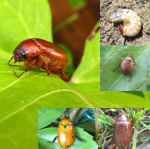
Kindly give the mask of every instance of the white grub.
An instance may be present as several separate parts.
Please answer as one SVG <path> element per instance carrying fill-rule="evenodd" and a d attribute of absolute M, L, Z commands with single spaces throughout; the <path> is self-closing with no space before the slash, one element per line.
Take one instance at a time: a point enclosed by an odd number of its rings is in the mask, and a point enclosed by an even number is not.
<path fill-rule="evenodd" d="M 119 27 L 119 31 L 125 36 L 129 36 L 131 37 L 136 35 L 140 32 L 141 28 L 141 20 L 139 16 L 132 10 L 124 9 L 120 9 L 122 10 L 119 10 L 113 14 L 111 15 L 110 20 L 110 21 L 114 23 L 123 21 L 123 25 L 120 25 Z"/>

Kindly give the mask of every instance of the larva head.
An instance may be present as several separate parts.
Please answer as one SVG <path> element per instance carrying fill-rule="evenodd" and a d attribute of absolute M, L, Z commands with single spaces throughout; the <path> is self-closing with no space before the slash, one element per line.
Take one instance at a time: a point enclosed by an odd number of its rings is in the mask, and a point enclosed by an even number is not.
<path fill-rule="evenodd" d="M 119 26 L 119 30 L 123 35 L 124 27 L 123 25 L 122 25 Z"/>
<path fill-rule="evenodd" d="M 123 10 L 118 10 L 117 12 L 113 13 L 110 17 L 110 21 L 114 23 L 119 22 L 123 21 L 122 20 L 122 18 Z"/>

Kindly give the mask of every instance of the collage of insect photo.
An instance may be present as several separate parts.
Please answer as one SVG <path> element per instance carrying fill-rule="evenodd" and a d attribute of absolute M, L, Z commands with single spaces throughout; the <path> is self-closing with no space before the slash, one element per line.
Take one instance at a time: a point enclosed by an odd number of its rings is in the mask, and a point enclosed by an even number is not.
<path fill-rule="evenodd" d="M 0 148 L 3 149 L 102 149 L 150 149 L 150 44 L 149 9 L 150 9 L 149 0 L 76 0 L 29 0 L 1 0 L 0 3 L 0 99 Z"/>
<path fill-rule="evenodd" d="M 100 130 L 101 130 L 99 134 L 100 140 L 99 142 L 102 149 L 150 149 L 150 102 L 149 104 L 150 96 L 150 33 L 149 18 L 150 6 L 148 0 L 141 1 L 123 0 L 116 0 L 110 1 L 100 0 L 100 92 L 108 92 L 111 94 L 116 93 L 116 99 L 110 97 L 112 106 L 106 106 L 106 109 L 99 109 L 101 114 L 98 117 L 98 122 Z M 114 109 L 117 105 L 118 109 Z M 107 109 L 109 107 L 112 109 Z M 112 146 L 108 145 L 112 144 Z"/>

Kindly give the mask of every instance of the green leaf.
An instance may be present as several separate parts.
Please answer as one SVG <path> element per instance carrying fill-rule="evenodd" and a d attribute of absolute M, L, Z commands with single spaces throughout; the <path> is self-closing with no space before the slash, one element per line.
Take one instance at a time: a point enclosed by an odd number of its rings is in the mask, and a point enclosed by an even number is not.
<path fill-rule="evenodd" d="M 38 111 L 38 129 L 40 129 L 46 126 L 58 118 L 62 113 L 60 113 L 65 111 L 65 108 L 39 108 Z"/>
<path fill-rule="evenodd" d="M 125 45 L 118 45 L 120 46 L 116 45 L 118 46 L 106 45 L 108 46 L 104 45 L 101 45 L 100 48 L 101 48 L 100 55 L 100 67 L 102 67 L 102 66 L 105 62 L 111 55 L 112 54 L 115 52 L 116 52 L 117 49 L 123 47 L 125 47 Z"/>
<path fill-rule="evenodd" d="M 71 0 L 67 0 L 74 8 L 78 8 L 82 6 L 86 3 L 86 0 L 81 0 L 77 1 Z"/>
<path fill-rule="evenodd" d="M 57 128 L 44 128 L 46 129 L 39 130 L 38 137 L 38 139 L 39 149 L 62 149 L 62 147 L 60 147 L 57 141 L 57 138 L 56 141 L 53 143 L 47 143 L 45 142 L 49 142 L 47 141 L 52 142 L 55 137 L 56 137 L 57 133 Z M 98 148 L 98 146 L 94 140 L 93 141 L 93 136 L 92 136 L 87 133 L 83 131 L 83 129 L 76 127 L 74 127 L 75 132 L 79 137 L 79 138 L 84 140 L 87 142 L 80 142 L 76 137 L 74 142 L 73 145 L 68 149 L 77 149 L 75 148 L 82 149 L 94 149 Z"/>
<path fill-rule="evenodd" d="M 150 108 L 145 108 L 139 112 L 137 112 L 134 116 L 134 122 L 136 122 L 145 112 L 150 110 Z"/>
<path fill-rule="evenodd" d="M 7 53 L 13 53 L 13 51 L 18 44 L 22 41 L 26 39 L 35 37 L 37 38 L 41 38 L 50 41 L 52 41 L 52 33 L 50 29 L 52 25 L 51 20 L 51 18 L 48 4 L 47 0 L 39 1 L 34 0 L 30 1 L 22 0 L 14 0 L 16 1 L 8 0 L 2 0 L 0 4 L 0 14 L 1 18 L 0 21 L 1 26 L 0 31 L 0 40 L 1 38 L 0 47 L 0 54 Z"/>
<path fill-rule="evenodd" d="M 7 63 L 10 58 L 15 48 L 21 41 L 26 39 L 35 37 L 44 39 L 52 42 L 52 32 L 50 29 L 52 25 L 51 18 L 51 13 L 49 10 L 49 5 L 47 0 L 38 1 L 36 0 L 29 1 L 25 0 L 14 0 L 16 1 L 8 0 L 1 0 L 0 5 L 0 25 L 1 23 L 0 32 L 0 40 L 1 38 L 0 47 L 0 78 L 1 76 L 0 83 L 0 104 L 1 108 L 0 113 L 1 113 L 0 120 L 0 125 L 1 127 L 0 134 L 2 134 L 0 137 L 1 148 L 5 149 L 6 148 L 37 148 L 37 145 L 31 141 L 32 139 L 36 142 L 37 136 L 37 132 L 34 130 L 37 129 L 37 105 L 33 106 L 29 111 L 26 111 L 24 105 L 29 102 L 31 96 L 34 96 L 30 90 L 21 90 L 22 86 L 23 85 L 30 87 L 33 88 L 35 87 L 33 85 L 29 86 L 28 82 L 20 82 L 22 85 L 17 87 L 16 84 L 19 80 L 11 76 L 12 70 L 16 68 L 7 67 Z M 11 86 L 16 86 L 15 91 L 8 88 Z M 30 96 L 27 100 L 25 96 L 26 96 L 27 92 Z M 29 141 L 25 142 L 26 138 Z M 18 70 L 21 72 L 23 69 Z M 16 95 L 14 99 L 14 94 Z M 7 94 L 9 91 L 9 95 Z"/>
<path fill-rule="evenodd" d="M 1 135 L 0 140 L 2 140 L 1 145 L 2 148 L 37 148 L 37 144 L 32 142 L 37 142 L 37 109 L 43 107 L 47 108 L 54 107 L 61 107 L 59 108 L 66 107 L 93 107 L 98 104 L 94 100 L 99 98 L 99 88 L 93 88 L 89 86 L 77 85 L 67 83 L 60 79 L 58 76 L 54 75 L 47 76 L 46 72 L 41 70 L 37 68 L 33 68 L 25 74 L 19 79 L 14 76 L 13 71 L 14 69 L 17 73 L 17 74 L 21 73 L 24 69 L 23 67 L 12 67 L 7 65 L 8 59 L 5 59 L 0 58 L 1 63 L 0 64 L 0 71 L 1 69 L 0 77 L 2 78 L 0 81 L 1 86 L 0 87 L 0 94 L 1 116 L 0 125 L 1 129 L 0 131 Z M 93 93 L 96 93 L 95 97 L 93 97 Z M 9 54 L 6 54 L 8 58 Z"/>
<path fill-rule="evenodd" d="M 0 96 L 0 114 L 1 112 L 0 121 L 0 132 L 1 148 L 19 148 L 23 149 L 30 148 L 37 148 L 37 131 L 38 125 L 37 121 L 38 117 L 38 108 L 50 108 L 55 107 L 60 108 L 93 107 L 140 107 L 148 107 L 150 104 L 149 96 L 143 97 L 123 92 L 114 92 L 112 93 L 99 91 L 99 69 L 100 65 L 99 56 L 99 32 L 95 35 L 93 39 L 87 42 L 84 51 L 84 55 L 82 61 L 71 80 L 72 82 L 65 82 L 55 75 L 49 75 L 48 77 L 44 70 L 37 68 L 32 68 L 20 78 L 16 78 L 13 73 L 13 69 L 18 75 L 26 68 L 22 67 L 18 67 L 8 66 L 7 63 L 11 56 L 14 49 L 22 40 L 33 37 L 45 39 L 52 42 L 51 32 L 50 28 L 52 24 L 51 22 L 49 8 L 47 0 L 38 1 L 34 0 L 30 1 L 22 0 L 11 1 L 13 0 L 3 0 L 0 5 L 0 17 L 1 15 L 0 24 L 1 22 L 0 35 L 1 39 L 0 46 Z M 46 121 L 45 123 L 42 127 L 48 123 Z"/>
<path fill-rule="evenodd" d="M 4 141 L 0 144 L 4 148 L 9 148 L 10 146 L 13 148 L 25 148 L 30 147 L 35 148 L 38 146 L 34 143 L 31 142 L 37 142 L 37 129 L 38 125 L 37 123 L 38 115 L 37 117 L 38 109 L 43 107 L 50 108 L 55 107 L 59 108 L 66 107 L 72 108 L 95 107 L 134 107 L 148 107 L 150 104 L 150 100 L 139 96 L 128 93 L 122 92 L 100 92 L 98 88 L 93 88 L 89 86 L 81 85 L 66 83 L 57 76 L 53 75 L 51 76 L 47 76 L 46 73 L 38 72 L 38 69 L 32 70 L 27 73 L 18 79 L 14 76 L 12 71 L 14 68 L 7 66 L 5 61 L 1 61 L 4 62 L 0 66 L 0 70 L 3 70 L 3 73 L 0 73 L 0 77 L 3 78 L 1 81 L 0 102 L 1 106 L 0 114 L 1 113 L 0 127 L 1 127 L 0 133 L 1 135 L 0 140 Z M 19 70 L 20 68 L 15 67 Z M 17 144 L 14 143 L 17 142 Z"/>
<path fill-rule="evenodd" d="M 87 40 L 85 44 L 84 53 L 81 61 L 78 67 L 72 77 L 70 82 L 72 83 L 79 84 L 83 84 L 92 86 L 97 87 L 99 87 L 100 79 L 99 66 L 100 68 L 100 51 L 99 47 L 100 31 L 98 31 L 92 40 Z M 95 29 L 97 27 L 96 25 Z"/>
<path fill-rule="evenodd" d="M 118 46 L 117 50 L 116 51 L 108 60 L 103 66 L 101 69 L 100 82 L 101 86 L 100 90 L 103 91 L 130 91 L 139 90 L 140 87 L 144 85 L 147 79 L 148 73 L 148 67 L 149 63 L 148 63 L 150 51 L 150 46 L 145 46 L 141 45 L 143 46 L 127 46 L 123 48 L 123 47 Z M 132 54 L 134 58 L 135 62 L 135 67 L 132 73 L 132 78 L 130 82 L 128 82 L 130 75 L 128 76 L 123 76 L 123 75 L 118 67 L 113 73 L 113 69 L 117 66 L 120 61 L 120 58 L 124 58 L 127 54 Z M 102 45 L 101 47 L 101 51 L 105 50 Z M 114 46 L 111 46 L 111 48 L 114 48 Z"/>
<path fill-rule="evenodd" d="M 144 92 L 146 99 L 150 99 L 150 92 Z"/>
<path fill-rule="evenodd" d="M 110 121 L 110 119 L 106 117 L 99 115 L 98 116 L 98 123 L 100 124 L 104 124 L 113 125 L 114 123 Z"/>
<path fill-rule="evenodd" d="M 148 61 L 149 64 L 148 71 L 147 84 L 147 90 L 150 91 L 150 57 Z"/>

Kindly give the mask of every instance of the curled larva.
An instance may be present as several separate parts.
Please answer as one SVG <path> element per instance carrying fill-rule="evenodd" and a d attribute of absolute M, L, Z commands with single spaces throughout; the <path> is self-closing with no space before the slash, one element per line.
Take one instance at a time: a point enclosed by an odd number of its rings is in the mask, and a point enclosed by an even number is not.
<path fill-rule="evenodd" d="M 119 10 L 113 14 L 111 15 L 110 20 L 110 21 L 114 23 L 123 21 L 123 25 L 120 25 L 119 27 L 119 31 L 125 36 L 134 36 L 138 34 L 140 32 L 141 28 L 141 20 L 139 16 L 134 11 L 126 9 L 122 9 L 120 10 Z"/>

